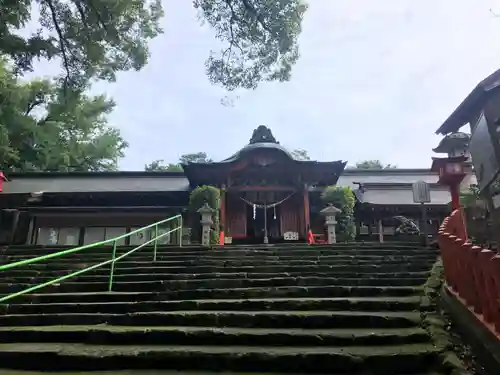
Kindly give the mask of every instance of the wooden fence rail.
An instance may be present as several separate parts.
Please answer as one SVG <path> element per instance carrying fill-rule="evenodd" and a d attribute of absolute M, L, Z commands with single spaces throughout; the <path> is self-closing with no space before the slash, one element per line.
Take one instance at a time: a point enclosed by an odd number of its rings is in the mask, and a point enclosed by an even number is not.
<path fill-rule="evenodd" d="M 499 337 L 500 333 L 500 256 L 494 251 L 473 245 L 468 239 L 461 210 L 456 210 L 442 222 L 438 235 L 438 240 L 441 251 L 447 288 L 478 317 L 478 319 Z"/>

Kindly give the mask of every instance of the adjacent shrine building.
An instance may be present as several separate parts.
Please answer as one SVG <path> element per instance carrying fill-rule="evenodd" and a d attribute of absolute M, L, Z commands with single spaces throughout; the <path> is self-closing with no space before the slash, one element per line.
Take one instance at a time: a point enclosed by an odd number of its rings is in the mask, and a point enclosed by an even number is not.
<path fill-rule="evenodd" d="M 220 162 L 183 164 L 184 172 L 168 172 L 8 173 L 0 197 L 0 243 L 7 243 L 72 246 L 111 238 L 178 213 L 186 215 L 190 191 L 198 185 L 211 185 L 221 188 L 220 225 L 228 241 L 234 243 L 263 243 L 266 237 L 269 242 L 304 241 L 309 226 L 314 233 L 323 233 L 323 219 L 319 213 L 324 206 L 320 198 L 322 190 L 329 185 L 350 186 L 354 190 L 357 200 L 355 212 L 358 239 L 378 239 L 382 233 L 390 240 L 397 224 L 393 218 L 399 214 L 419 220 L 421 207 L 413 202 L 411 185 L 421 179 L 430 184 L 431 202 L 426 206 L 430 227 L 436 230 L 442 220 L 449 212 L 450 195 L 446 187 L 437 185 L 438 175 L 428 169 L 397 169 L 367 170 L 346 168 L 346 161 L 323 162 L 296 160 L 274 137 L 270 130 L 260 125 L 254 132 L 248 144 L 230 157 Z M 148 239 L 131 237 L 124 240 L 124 244 L 140 244 Z M 175 243 L 176 237 L 167 238 L 165 243 Z M 468 183 L 475 183 L 475 176 L 469 176 Z M 184 220 L 196 226 L 197 220 Z M 185 228 L 186 236 L 189 237 L 189 228 Z"/>

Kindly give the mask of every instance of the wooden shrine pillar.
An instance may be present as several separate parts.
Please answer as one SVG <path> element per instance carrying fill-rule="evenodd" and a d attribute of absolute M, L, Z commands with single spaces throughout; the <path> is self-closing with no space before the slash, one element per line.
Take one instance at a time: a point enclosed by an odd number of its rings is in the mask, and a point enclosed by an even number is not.
<path fill-rule="evenodd" d="M 306 183 L 304 186 L 303 195 L 304 215 L 304 238 L 307 238 L 308 231 L 310 228 L 310 212 L 309 191 L 308 186 Z"/>
<path fill-rule="evenodd" d="M 222 186 L 222 187 L 220 191 L 220 208 L 219 206 L 220 214 L 219 222 L 220 230 L 220 234 L 219 245 L 224 245 L 225 241 L 226 223 L 226 191 L 225 186 Z"/>

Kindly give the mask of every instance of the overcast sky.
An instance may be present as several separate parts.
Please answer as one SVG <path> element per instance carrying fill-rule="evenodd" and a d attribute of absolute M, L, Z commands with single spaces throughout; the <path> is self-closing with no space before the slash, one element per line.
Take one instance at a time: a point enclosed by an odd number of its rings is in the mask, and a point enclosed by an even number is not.
<path fill-rule="evenodd" d="M 210 84 L 204 73 L 204 62 L 211 48 L 218 48 L 210 28 L 200 26 L 190 0 L 164 0 L 166 17 L 162 20 L 165 33 L 151 43 L 151 61 L 142 71 L 120 74 L 116 84 L 100 84 L 96 89 L 106 92 L 116 100 L 117 106 L 110 122 L 121 129 L 130 146 L 121 165 L 122 170 L 143 170 L 144 164 L 158 158 L 174 163 L 181 154 L 205 150 L 215 161 L 228 157 L 248 142 L 254 128 L 261 124 L 269 126 L 280 143 L 289 149 L 300 148 L 307 149 L 312 159 L 325 161 L 346 160 L 351 164 L 364 159 L 376 159 L 403 167 L 430 167 L 432 150 L 441 139 L 433 133 L 479 81 L 500 67 L 500 20 L 490 12 L 491 8 L 500 14 L 500 0 L 309 0 L 310 6 L 305 18 L 300 44 L 301 56 L 288 83 L 264 84 L 254 91 L 240 93 L 234 107 L 221 106 L 220 101 L 225 94 L 223 90 Z"/>

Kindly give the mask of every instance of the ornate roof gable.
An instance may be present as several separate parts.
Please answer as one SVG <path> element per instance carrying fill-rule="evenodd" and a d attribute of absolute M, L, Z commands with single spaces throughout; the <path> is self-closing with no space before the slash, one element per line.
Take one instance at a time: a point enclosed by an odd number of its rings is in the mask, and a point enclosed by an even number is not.
<path fill-rule="evenodd" d="M 251 138 L 249 142 L 249 144 L 261 143 L 271 143 L 280 144 L 276 140 L 271 131 L 267 126 L 261 125 L 254 130 Z"/>

